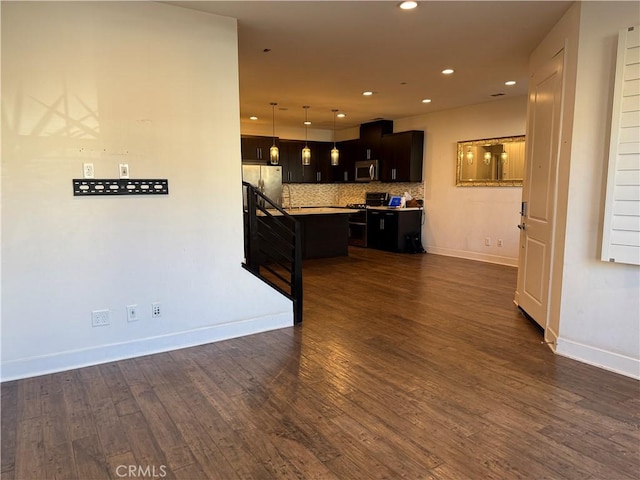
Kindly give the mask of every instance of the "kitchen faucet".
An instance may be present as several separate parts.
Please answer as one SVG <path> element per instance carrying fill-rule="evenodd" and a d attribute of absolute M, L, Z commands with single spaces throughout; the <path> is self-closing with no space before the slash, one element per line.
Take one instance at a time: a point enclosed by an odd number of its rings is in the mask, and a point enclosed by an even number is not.
<path fill-rule="evenodd" d="M 287 192 L 287 196 L 288 204 L 289 204 L 288 209 L 292 209 L 293 208 L 292 203 L 292 197 L 291 193 L 290 186 L 289 184 L 284 184 L 283 187 L 283 205 L 284 203 L 284 191 L 286 187 Z"/>

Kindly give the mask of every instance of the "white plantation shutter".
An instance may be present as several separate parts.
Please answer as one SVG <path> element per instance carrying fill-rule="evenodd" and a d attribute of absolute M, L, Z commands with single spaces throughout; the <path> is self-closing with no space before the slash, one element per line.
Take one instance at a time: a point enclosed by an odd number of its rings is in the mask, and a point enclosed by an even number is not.
<path fill-rule="evenodd" d="M 601 258 L 604 261 L 640 265 L 640 26 L 636 26 L 620 32 L 619 38 L 613 104 L 610 148 L 605 207 L 603 239 Z"/>

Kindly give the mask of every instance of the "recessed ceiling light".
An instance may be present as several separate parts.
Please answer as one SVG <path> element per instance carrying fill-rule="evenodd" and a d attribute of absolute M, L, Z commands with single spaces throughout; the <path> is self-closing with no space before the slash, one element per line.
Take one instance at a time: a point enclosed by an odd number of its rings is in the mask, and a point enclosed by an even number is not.
<path fill-rule="evenodd" d="M 415 1 L 403 1 L 403 2 L 399 4 L 399 8 L 403 9 L 404 10 L 409 10 L 413 9 L 417 7 L 417 2 Z"/>
<path fill-rule="evenodd" d="M 454 73 L 454 70 L 450 68 L 449 68 L 442 70 L 441 74 L 449 75 Z"/>
<path fill-rule="evenodd" d="M 422 103 L 431 103 L 432 100 L 427 98 L 426 98 L 422 100 Z"/>
<path fill-rule="evenodd" d="M 252 120 L 258 120 L 258 117 L 256 116 L 250 116 L 249 119 Z"/>
<path fill-rule="evenodd" d="M 370 91 L 365 91 L 361 94 L 364 96 L 372 96 L 374 92 Z"/>
<path fill-rule="evenodd" d="M 346 114 L 344 113 L 339 113 L 335 116 L 338 118 L 342 118 L 346 117 Z"/>
<path fill-rule="evenodd" d="M 506 80 L 505 85 L 510 86 L 512 86 L 516 84 L 516 81 L 510 80 L 511 81 L 507 81 Z"/>

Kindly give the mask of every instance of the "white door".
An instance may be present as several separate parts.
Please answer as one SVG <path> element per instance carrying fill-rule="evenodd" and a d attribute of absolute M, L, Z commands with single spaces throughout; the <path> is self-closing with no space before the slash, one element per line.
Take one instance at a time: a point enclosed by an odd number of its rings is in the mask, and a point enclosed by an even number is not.
<path fill-rule="evenodd" d="M 553 252 L 553 239 L 556 204 L 557 170 L 560 145 L 560 131 L 562 96 L 564 54 L 562 50 L 547 63 L 534 72 L 529 89 L 528 122 L 526 142 L 527 154 L 527 162 L 523 186 L 521 221 L 519 264 L 515 302 L 543 328 L 547 327 L 549 294 L 551 285 L 550 275 Z"/>

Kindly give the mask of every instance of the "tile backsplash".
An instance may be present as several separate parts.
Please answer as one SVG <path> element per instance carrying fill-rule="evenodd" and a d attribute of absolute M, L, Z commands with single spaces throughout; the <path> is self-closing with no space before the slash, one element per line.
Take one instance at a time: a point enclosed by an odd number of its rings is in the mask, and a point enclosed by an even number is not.
<path fill-rule="evenodd" d="M 424 199 L 424 186 L 422 182 L 408 183 L 393 183 L 373 182 L 371 183 L 339 184 L 284 184 L 283 189 L 283 206 L 289 207 L 289 192 L 292 207 L 317 206 L 344 206 L 349 203 L 364 203 L 366 192 L 387 192 L 391 195 L 401 195 L 407 192 L 416 199 Z"/>

